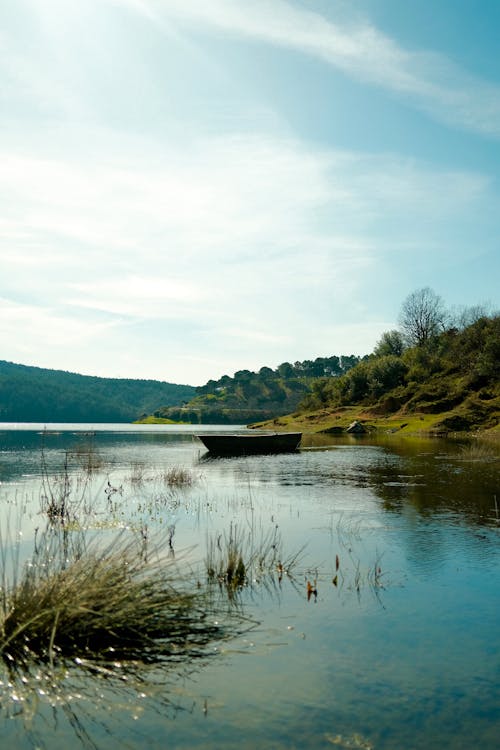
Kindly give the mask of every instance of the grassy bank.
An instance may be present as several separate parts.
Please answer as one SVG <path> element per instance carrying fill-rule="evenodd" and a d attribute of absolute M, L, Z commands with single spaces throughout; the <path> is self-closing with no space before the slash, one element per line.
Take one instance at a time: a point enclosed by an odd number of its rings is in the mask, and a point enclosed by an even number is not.
<path fill-rule="evenodd" d="M 332 409 L 325 408 L 320 410 L 286 415 L 266 422 L 254 423 L 251 427 L 288 431 L 300 431 L 306 434 L 331 433 L 343 434 L 354 421 L 359 421 L 368 432 L 411 436 L 418 435 L 442 435 L 454 433 L 477 435 L 493 438 L 500 438 L 500 406 L 492 405 L 488 417 L 483 423 L 478 424 L 472 429 L 460 429 L 461 415 L 454 410 L 437 413 L 424 413 L 420 412 L 408 413 L 397 412 L 387 415 L 377 415 L 375 408 L 355 406 L 343 407 Z M 453 425 L 458 426 L 454 430 Z"/>
<path fill-rule="evenodd" d="M 133 424 L 158 425 L 163 424 L 168 424 L 172 425 L 177 424 L 187 424 L 184 422 L 177 422 L 171 419 L 152 416 L 148 416 L 139 420 L 134 420 Z"/>

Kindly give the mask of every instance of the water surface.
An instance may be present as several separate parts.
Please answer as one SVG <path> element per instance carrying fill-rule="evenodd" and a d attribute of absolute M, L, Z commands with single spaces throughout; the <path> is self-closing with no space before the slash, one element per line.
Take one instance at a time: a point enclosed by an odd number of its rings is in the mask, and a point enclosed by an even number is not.
<path fill-rule="evenodd" d="M 195 436 L 195 427 L 106 425 L 0 425 L 0 493 L 2 532 L 7 528 L 22 532 L 21 558 L 26 559 L 45 520 L 40 501 L 40 478 L 60 475 L 65 464 L 75 483 L 90 452 L 100 463 L 87 488 L 96 512 L 89 520 L 89 534 L 109 534 L 115 526 L 166 533 L 174 528 L 173 553 L 201 571 L 209 541 L 237 527 L 257 540 L 275 529 L 285 556 L 304 550 L 292 574 L 254 583 L 240 592 L 238 602 L 249 626 L 237 638 L 214 644 L 211 657 L 178 670 L 167 668 L 147 672 L 143 693 L 74 671 L 65 684 L 59 701 L 40 699 L 35 711 L 18 704 L 7 684 L 2 687 L 2 737 L 20 747 L 66 748 L 70 744 L 84 747 L 273 748 L 373 748 L 379 750 L 497 748 L 500 713 L 500 651 L 498 633 L 500 579 L 498 455 L 477 461 L 464 444 L 431 439 L 397 441 L 393 438 L 374 443 L 360 438 L 332 438 L 295 454 L 211 459 Z M 171 467 L 188 469 L 196 480 L 191 487 L 166 488 L 160 477 Z M 317 593 L 308 596 L 308 581 Z"/>

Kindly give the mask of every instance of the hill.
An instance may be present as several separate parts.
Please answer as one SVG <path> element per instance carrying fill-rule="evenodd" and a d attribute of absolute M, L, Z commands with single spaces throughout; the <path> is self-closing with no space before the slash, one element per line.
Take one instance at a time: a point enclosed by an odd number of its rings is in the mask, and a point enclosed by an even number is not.
<path fill-rule="evenodd" d="M 179 404 L 191 398 L 195 391 L 194 387 L 153 380 L 117 379 L 86 376 L 59 370 L 52 370 L 0 361 L 0 421 L 29 422 L 131 422 L 151 412 L 160 404 Z"/>
<path fill-rule="evenodd" d="M 413 346 L 408 346 L 408 340 L 398 331 L 386 332 L 374 352 L 340 378 L 319 378 L 312 383 L 311 390 L 294 413 L 273 421 L 271 425 L 289 429 L 301 429 L 308 432 L 341 432 L 356 418 L 367 430 L 442 433 L 500 429 L 500 316 L 481 316 L 472 323 L 462 327 L 451 325 L 422 338 Z"/>
<path fill-rule="evenodd" d="M 170 407 L 166 406 L 156 410 L 149 421 L 173 420 L 192 423 L 233 424 L 246 424 L 253 421 L 270 419 L 286 412 L 293 411 L 310 391 L 312 383 L 320 376 L 338 377 L 346 373 L 360 361 L 360 356 L 343 356 L 319 357 L 314 360 L 306 360 L 292 364 L 285 361 L 275 369 L 263 367 L 257 372 L 246 370 L 237 371 L 232 378 L 226 375 L 216 381 L 211 379 L 203 386 L 196 388 L 196 395 L 182 407 Z"/>

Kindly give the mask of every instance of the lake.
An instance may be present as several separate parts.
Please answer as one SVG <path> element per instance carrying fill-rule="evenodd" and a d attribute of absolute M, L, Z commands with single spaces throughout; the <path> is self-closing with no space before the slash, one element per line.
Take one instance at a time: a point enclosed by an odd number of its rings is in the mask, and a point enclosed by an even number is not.
<path fill-rule="evenodd" d="M 231 637 L 213 641 L 202 656 L 137 667 L 137 680 L 107 669 L 90 672 L 66 664 L 47 675 L 40 666 L 16 683 L 8 666 L 0 674 L 2 738 L 5 746 L 21 748 L 288 748 L 359 748 L 379 750 L 497 749 L 500 726 L 500 639 L 498 634 L 500 594 L 499 447 L 432 438 L 306 437 L 299 453 L 211 459 L 196 436 L 196 426 L 76 425 L 0 425 L 0 512 L 4 574 L 9 581 L 29 558 L 47 523 L 46 496 L 65 479 L 73 494 L 76 519 L 68 531 L 106 540 L 116 534 L 142 534 L 146 544 L 168 541 L 169 554 L 205 586 L 207 556 L 234 535 L 256 550 L 271 539 L 280 565 L 255 573 L 220 609 L 220 618 L 239 622 Z M 167 482 L 165 477 L 183 470 L 190 482 Z"/>

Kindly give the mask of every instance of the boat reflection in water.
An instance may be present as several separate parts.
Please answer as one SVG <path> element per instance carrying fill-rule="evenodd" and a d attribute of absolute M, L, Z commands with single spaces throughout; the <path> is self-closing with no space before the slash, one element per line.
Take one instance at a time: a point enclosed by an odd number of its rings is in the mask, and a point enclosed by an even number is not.
<path fill-rule="evenodd" d="M 253 433 L 249 434 L 243 433 L 222 434 L 218 433 L 206 434 L 198 434 L 197 436 L 203 443 L 210 453 L 214 455 L 249 455 L 293 452 L 299 449 L 302 433 L 286 433 Z"/>

